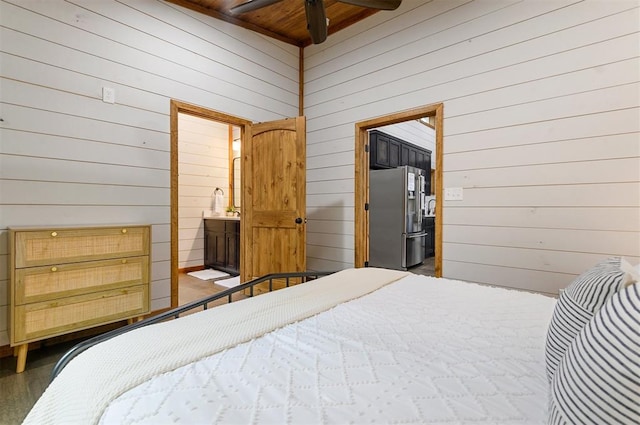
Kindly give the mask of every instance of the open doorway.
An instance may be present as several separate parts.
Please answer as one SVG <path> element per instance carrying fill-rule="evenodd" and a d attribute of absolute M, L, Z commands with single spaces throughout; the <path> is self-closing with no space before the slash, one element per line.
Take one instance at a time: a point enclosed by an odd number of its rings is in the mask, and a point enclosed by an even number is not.
<path fill-rule="evenodd" d="M 241 208 L 240 181 L 242 170 L 240 156 L 242 140 L 247 132 L 246 127 L 252 125 L 249 121 L 208 109 L 171 100 L 171 150 L 170 154 L 171 184 L 171 306 L 175 307 L 184 303 L 225 289 L 222 279 L 237 275 L 242 242 L 239 217 Z M 194 276 L 203 272 L 211 273 L 198 277 Z M 224 230 L 217 232 L 221 224 Z M 220 273 L 217 277 L 212 273 Z"/>
<path fill-rule="evenodd" d="M 362 267 L 368 264 L 370 253 L 370 223 L 368 210 L 370 199 L 370 186 L 369 173 L 370 163 L 368 131 L 374 129 L 407 121 L 427 118 L 435 130 L 435 156 L 432 185 L 434 189 L 430 191 L 436 199 L 442 199 L 442 140 L 443 104 L 435 104 L 356 123 L 355 168 L 355 267 Z M 433 274 L 438 277 L 442 276 L 442 202 L 435 202 L 435 207 L 433 212 L 434 220 L 433 230 L 435 231 L 434 246 Z"/>

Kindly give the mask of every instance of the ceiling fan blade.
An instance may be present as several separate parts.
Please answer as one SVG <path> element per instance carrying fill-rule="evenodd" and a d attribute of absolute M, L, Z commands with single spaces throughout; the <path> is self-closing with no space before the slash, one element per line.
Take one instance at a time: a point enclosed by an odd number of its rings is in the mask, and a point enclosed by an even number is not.
<path fill-rule="evenodd" d="M 384 10 L 393 10 L 397 9 L 400 5 L 402 0 L 338 0 L 339 2 L 363 7 Z"/>
<path fill-rule="evenodd" d="M 253 11 L 263 7 L 265 7 L 278 2 L 282 0 L 251 0 L 244 3 L 238 5 L 230 9 L 230 13 L 235 14 L 240 14 Z"/>
<path fill-rule="evenodd" d="M 307 21 L 307 25 L 309 33 L 314 44 L 320 44 L 326 40 L 328 32 L 326 14 L 323 0 L 305 0 L 305 10 Z"/>

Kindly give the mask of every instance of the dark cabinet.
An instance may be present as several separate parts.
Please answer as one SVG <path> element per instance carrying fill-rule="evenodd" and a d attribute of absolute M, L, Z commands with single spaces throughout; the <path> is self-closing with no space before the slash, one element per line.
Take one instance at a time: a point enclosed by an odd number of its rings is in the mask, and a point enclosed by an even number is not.
<path fill-rule="evenodd" d="M 408 165 L 414 167 L 418 166 L 416 164 L 417 151 L 414 149 L 410 149 L 409 152 L 409 158 L 407 166 Z"/>
<path fill-rule="evenodd" d="M 420 147 L 377 130 L 371 130 L 369 134 L 370 158 L 370 169 L 378 169 L 395 168 L 399 166 L 407 165 L 419 168 L 425 170 L 425 193 L 431 194 L 431 151 Z"/>
<path fill-rule="evenodd" d="M 430 164 L 431 163 L 427 164 L 426 159 L 428 155 L 425 151 L 417 151 L 416 154 L 416 165 L 414 165 L 418 168 L 425 169 L 428 167 L 430 168 Z"/>
<path fill-rule="evenodd" d="M 240 258 L 240 220 L 211 219 L 204 219 L 204 226 L 205 233 L 204 240 L 204 264 L 206 268 L 214 268 L 235 275 L 239 274 Z"/>
<path fill-rule="evenodd" d="M 424 238 L 425 246 L 424 245 L 425 258 L 435 255 L 435 217 L 429 217 L 424 217 L 423 222 L 423 229 L 426 233 L 426 237 Z"/>
<path fill-rule="evenodd" d="M 401 148 L 401 144 L 398 142 L 390 139 L 389 144 L 389 168 L 395 168 L 401 165 L 400 154 Z"/>
<path fill-rule="evenodd" d="M 371 162 L 377 164 L 381 167 L 386 168 L 390 168 L 390 154 L 389 137 L 382 134 L 375 138 L 370 140 L 372 148 L 371 153 Z"/>
<path fill-rule="evenodd" d="M 401 144 L 401 160 L 400 164 L 403 165 L 408 165 L 409 163 L 409 148 L 407 145 L 403 144 L 402 146 Z"/>

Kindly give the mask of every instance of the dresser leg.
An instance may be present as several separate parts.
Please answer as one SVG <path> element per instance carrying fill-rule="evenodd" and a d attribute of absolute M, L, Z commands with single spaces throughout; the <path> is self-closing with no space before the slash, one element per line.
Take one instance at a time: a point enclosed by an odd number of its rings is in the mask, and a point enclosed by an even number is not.
<path fill-rule="evenodd" d="M 127 320 L 127 324 L 130 324 L 128 325 L 135 323 L 144 319 L 144 316 L 139 316 L 137 317 L 131 318 Z"/>
<path fill-rule="evenodd" d="M 16 373 L 21 373 L 25 370 L 27 354 L 28 350 L 28 343 L 27 343 L 16 347 L 17 351 L 17 362 Z"/>

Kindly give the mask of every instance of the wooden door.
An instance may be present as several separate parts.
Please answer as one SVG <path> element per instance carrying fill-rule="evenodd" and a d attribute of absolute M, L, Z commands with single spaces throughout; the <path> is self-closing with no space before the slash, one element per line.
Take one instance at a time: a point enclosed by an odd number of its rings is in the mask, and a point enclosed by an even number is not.
<path fill-rule="evenodd" d="M 242 150 L 243 165 L 242 174 L 242 225 L 241 281 L 245 282 L 249 280 L 269 273 L 302 271 L 306 269 L 306 128 L 304 116 L 276 121 L 254 124 L 248 128 Z"/>

